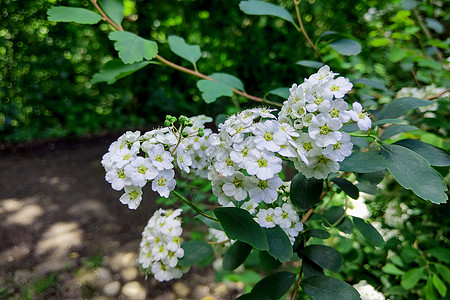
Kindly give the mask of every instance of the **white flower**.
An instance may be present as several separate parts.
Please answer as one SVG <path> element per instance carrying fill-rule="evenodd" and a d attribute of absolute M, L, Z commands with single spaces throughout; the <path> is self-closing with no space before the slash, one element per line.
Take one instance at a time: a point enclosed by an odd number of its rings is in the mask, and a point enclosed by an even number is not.
<path fill-rule="evenodd" d="M 323 151 L 324 156 L 328 158 L 336 161 L 339 162 L 343 161 L 345 158 L 351 155 L 352 151 L 353 144 L 350 141 L 350 135 L 346 133 L 342 133 L 342 137 L 336 144 L 332 145 L 328 145 Z"/>
<path fill-rule="evenodd" d="M 275 212 L 273 208 L 268 208 L 270 209 L 262 209 L 257 213 L 256 218 L 256 222 L 262 227 L 267 228 L 271 228 L 276 226 L 275 221 Z"/>
<path fill-rule="evenodd" d="M 350 115 L 347 110 L 348 108 L 348 104 L 342 99 L 340 98 L 333 101 L 332 101 L 328 109 L 321 112 L 326 112 L 330 118 L 335 119 L 341 122 L 341 125 L 350 121 Z"/>
<path fill-rule="evenodd" d="M 124 167 L 124 172 L 127 177 L 131 178 L 131 183 L 136 186 L 142 187 L 150 180 L 154 179 L 158 173 L 156 169 L 148 158 L 138 157 L 129 164 Z"/>
<path fill-rule="evenodd" d="M 240 172 L 236 171 L 233 175 L 224 178 L 224 183 L 222 188 L 226 196 L 231 197 L 238 201 L 246 200 L 247 196 L 247 192 L 250 187 L 254 184 L 254 178 L 246 176 Z"/>
<path fill-rule="evenodd" d="M 282 168 L 281 159 L 275 156 L 272 152 L 264 151 L 260 151 L 256 149 L 249 150 L 249 159 L 246 164 L 247 172 L 251 175 L 256 175 L 259 179 L 264 180 L 271 178 L 276 174 L 280 172 Z"/>
<path fill-rule="evenodd" d="M 180 169 L 187 173 L 191 172 L 190 171 L 189 166 L 193 165 L 192 164 L 192 160 L 190 155 L 186 150 L 185 148 L 180 145 L 179 145 L 176 151 L 176 155 L 177 159 L 176 158 L 177 165 Z"/>
<path fill-rule="evenodd" d="M 371 120 L 370 119 L 368 115 L 363 109 L 360 103 L 354 101 L 353 106 L 353 110 L 349 111 L 349 113 L 353 121 L 357 122 L 357 125 L 359 129 L 365 131 L 369 130 L 372 126 Z"/>
<path fill-rule="evenodd" d="M 241 207 L 241 208 L 246 210 L 251 214 L 253 215 L 255 213 L 257 206 L 258 208 L 258 203 L 257 203 L 251 199 L 250 200 L 243 203 Z"/>
<path fill-rule="evenodd" d="M 163 145 L 161 144 L 157 144 L 151 147 L 150 147 L 148 152 L 149 158 L 154 166 L 160 171 L 167 169 L 172 169 L 173 167 L 172 161 L 174 160 L 170 152 L 166 151 L 165 150 Z"/>
<path fill-rule="evenodd" d="M 257 203 L 263 202 L 268 203 L 272 203 L 276 201 L 278 197 L 277 189 L 281 186 L 282 182 L 278 175 L 276 175 L 271 178 L 266 180 L 258 180 L 259 182 L 252 188 L 249 191 L 250 198 Z"/>
<path fill-rule="evenodd" d="M 318 115 L 313 117 L 311 121 L 311 125 L 308 129 L 308 132 L 311 138 L 315 140 L 316 144 L 320 147 L 325 147 L 331 144 L 335 144 L 341 137 L 342 133 L 336 130 L 340 129 L 341 125 L 339 121 L 332 118 L 327 119 L 322 113 Z"/>
<path fill-rule="evenodd" d="M 129 209 L 137 209 L 142 199 L 142 191 L 141 187 L 135 186 L 125 186 L 125 194 L 122 195 L 119 199 L 121 203 L 126 204 L 127 204 Z"/>
<path fill-rule="evenodd" d="M 224 151 L 225 152 L 221 152 L 217 153 L 216 160 L 214 163 L 214 167 L 216 170 L 218 172 L 224 176 L 231 176 L 238 168 L 237 163 L 236 165 L 230 156 L 230 154 Z"/>
<path fill-rule="evenodd" d="M 125 185 L 131 185 L 131 178 L 127 177 L 123 169 L 124 168 L 114 168 L 106 172 L 105 178 L 107 182 L 111 183 L 113 189 L 118 191 L 124 188 Z"/>
<path fill-rule="evenodd" d="M 250 136 L 241 143 L 237 143 L 233 144 L 233 149 L 232 149 L 230 154 L 230 158 L 241 167 L 245 167 L 246 160 L 248 159 L 248 153 L 251 149 L 255 147 L 255 145 L 252 138 Z"/>
<path fill-rule="evenodd" d="M 341 98 L 345 96 L 352 88 L 353 86 L 351 82 L 350 82 L 348 78 L 341 77 L 337 77 L 339 78 L 333 80 L 330 82 L 328 87 L 336 98 Z"/>
<path fill-rule="evenodd" d="M 163 197 L 168 198 L 171 191 L 175 188 L 176 182 L 174 178 L 174 172 L 171 168 L 171 170 L 164 170 L 160 172 L 159 173 L 155 178 L 152 183 L 152 190 L 157 192 Z"/>
<path fill-rule="evenodd" d="M 261 123 L 257 123 L 254 127 L 253 131 L 252 131 L 255 136 L 254 141 L 257 149 L 262 150 L 266 150 L 270 151 L 275 152 L 279 151 L 281 145 L 285 144 L 287 135 L 280 129 L 280 125 L 277 121 L 273 120 L 269 120 Z"/>
<path fill-rule="evenodd" d="M 139 148 L 134 146 L 130 149 L 124 147 L 120 149 L 117 149 L 114 153 L 113 151 L 111 155 L 111 159 L 113 162 L 115 167 L 118 168 L 122 168 L 126 165 L 128 164 L 136 158 L 138 153 L 139 153 Z"/>
<path fill-rule="evenodd" d="M 352 286 L 357 290 L 361 297 L 361 300 L 385 300 L 385 296 L 380 292 L 376 291 L 374 287 L 368 284 L 367 281 L 363 280 L 356 284 Z"/>

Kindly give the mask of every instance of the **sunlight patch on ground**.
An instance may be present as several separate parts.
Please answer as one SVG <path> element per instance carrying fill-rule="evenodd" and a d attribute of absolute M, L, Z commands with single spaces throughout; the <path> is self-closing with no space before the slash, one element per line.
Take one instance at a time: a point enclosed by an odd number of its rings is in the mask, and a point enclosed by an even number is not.
<path fill-rule="evenodd" d="M 41 176 L 39 179 L 39 181 L 40 183 L 50 185 L 56 188 L 58 191 L 63 192 L 67 191 L 68 190 L 70 186 L 69 183 L 65 182 L 59 177 L 54 176 L 52 177 Z"/>
<path fill-rule="evenodd" d="M 21 208 L 8 216 L 6 220 L 6 222 L 11 224 L 26 225 L 32 225 L 36 220 L 38 218 L 44 214 L 44 212 L 43 208 L 39 206 L 34 204 L 29 204 L 31 205 L 26 205 Z"/>
<path fill-rule="evenodd" d="M 48 229 L 45 232 L 37 243 L 36 248 L 36 255 L 43 255 L 50 254 L 54 257 L 60 258 L 63 257 L 67 257 L 73 248 L 81 245 L 83 240 L 83 231 L 79 228 L 79 224 L 75 222 L 59 222 L 54 224 Z"/>

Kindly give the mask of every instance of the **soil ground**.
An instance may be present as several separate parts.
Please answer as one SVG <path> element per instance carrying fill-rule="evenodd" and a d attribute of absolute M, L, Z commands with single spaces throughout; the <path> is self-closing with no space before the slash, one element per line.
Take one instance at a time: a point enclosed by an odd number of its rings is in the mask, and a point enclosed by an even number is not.
<path fill-rule="evenodd" d="M 119 202 L 120 192 L 114 191 L 104 179 L 104 171 L 99 161 L 110 145 L 119 135 L 110 134 L 79 139 L 71 138 L 19 145 L 0 145 L 0 299 L 172 299 L 233 299 L 241 286 L 214 284 L 214 273 L 211 268 L 201 269 L 194 268 L 180 280 L 163 283 L 159 283 L 150 277 L 146 279 L 137 269 L 136 261 L 141 233 L 149 218 L 158 207 L 155 202 L 156 196 L 151 190 L 147 192 L 138 210 L 132 211 Z"/>

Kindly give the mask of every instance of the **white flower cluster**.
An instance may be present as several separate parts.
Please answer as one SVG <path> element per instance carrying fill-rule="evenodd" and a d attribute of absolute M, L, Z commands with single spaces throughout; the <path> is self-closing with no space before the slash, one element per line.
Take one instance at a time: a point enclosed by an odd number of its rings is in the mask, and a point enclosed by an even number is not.
<path fill-rule="evenodd" d="M 405 203 L 394 200 L 389 202 L 385 211 L 384 216 L 384 220 L 386 224 L 395 228 L 402 228 L 405 224 L 406 220 L 408 220 L 410 216 L 413 212 L 413 210 L 408 207 Z"/>
<path fill-rule="evenodd" d="M 101 162 L 106 172 L 105 180 L 111 184 L 113 189 L 120 191 L 124 189 L 125 193 L 120 197 L 120 201 L 131 209 L 137 209 L 142 199 L 142 189 L 148 182 L 152 180 L 152 190 L 158 192 L 160 196 L 167 198 L 176 185 L 174 165 L 188 174 L 192 170 L 204 173 L 207 161 L 202 157 L 197 160 L 197 155 L 204 155 L 201 146 L 206 143 L 204 132 L 210 134 L 210 129 L 204 129 L 204 123 L 213 119 L 203 116 L 194 117 L 190 120 L 182 115 L 179 119 L 185 125 L 178 130 L 172 125 L 177 119 L 169 116 L 167 127 L 160 128 L 149 131 L 142 135 L 139 131 L 134 132 L 128 131 L 111 144 L 108 151 L 103 157 Z M 200 132 L 202 137 L 197 136 Z"/>
<path fill-rule="evenodd" d="M 184 256 L 184 251 L 181 247 L 182 238 L 180 237 L 182 232 L 181 222 L 178 217 L 181 213 L 181 209 L 173 210 L 168 210 L 158 209 L 149 220 L 142 234 L 138 262 L 146 272 L 152 273 L 157 281 L 168 281 L 174 278 L 179 278 L 190 269 L 188 268 L 183 268 L 178 265 L 178 260 Z"/>
<path fill-rule="evenodd" d="M 433 83 L 432 85 L 426 86 L 422 88 L 412 87 L 405 87 L 398 91 L 396 98 L 408 97 L 412 97 L 422 99 L 426 99 L 427 97 L 437 95 L 445 92 L 446 88 L 442 88 L 436 87 Z M 425 113 L 435 111 L 437 111 L 439 106 L 437 101 L 430 100 L 430 105 L 421 107 L 419 107 L 419 111 Z M 450 97 L 450 91 L 441 95 L 441 98 Z M 429 114 L 424 116 L 431 118 L 436 116 L 431 113 L 427 113 Z"/>
<path fill-rule="evenodd" d="M 337 74 L 332 72 L 328 66 L 324 66 L 299 85 L 295 84 L 291 87 L 289 99 L 284 103 L 279 115 L 279 122 L 285 126 L 292 126 L 297 131 L 290 133 L 295 142 L 293 146 L 297 150 L 297 155 L 291 158 L 294 162 L 296 169 L 303 173 L 306 177 L 325 178 L 331 173 L 339 171 L 339 163 L 351 154 L 353 145 L 350 141 L 350 134 L 339 131 L 343 125 L 353 120 L 357 123 L 359 129 L 366 131 L 371 128 L 371 121 L 368 114 L 363 109 L 360 103 L 355 102 L 349 111 L 347 102 L 342 99 L 352 88 L 352 83 L 346 78 L 342 77 L 334 78 Z"/>
<path fill-rule="evenodd" d="M 352 286 L 358 291 L 360 295 L 362 300 L 384 300 L 386 299 L 384 295 L 380 292 L 376 291 L 374 287 L 368 284 L 367 281 L 363 280 L 356 284 Z"/>

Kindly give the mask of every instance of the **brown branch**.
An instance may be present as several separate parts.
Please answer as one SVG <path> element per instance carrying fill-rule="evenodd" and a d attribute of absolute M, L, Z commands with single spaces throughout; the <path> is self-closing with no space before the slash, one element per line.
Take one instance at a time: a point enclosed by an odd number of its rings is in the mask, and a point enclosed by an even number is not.
<path fill-rule="evenodd" d="M 315 52 L 322 63 L 323 63 L 323 60 L 318 50 L 314 44 L 309 37 L 303 25 L 299 9 L 300 0 L 293 0 L 296 11 L 296 13 L 298 21 L 300 27 L 299 28 L 302 33 L 305 37 Z"/>
<path fill-rule="evenodd" d="M 424 99 L 428 100 L 432 100 L 440 98 L 440 97 L 448 92 L 450 92 L 450 88 L 447 88 L 446 90 L 438 94 L 429 96 Z"/>
<path fill-rule="evenodd" d="M 300 265 L 300 270 L 298 279 L 295 285 L 295 286 L 292 296 L 291 295 L 291 300 L 294 300 L 299 287 L 302 276 L 302 265 Z M 300 262 L 302 262 L 301 260 Z"/>
<path fill-rule="evenodd" d="M 123 27 L 119 24 L 117 24 L 111 20 L 101 8 L 98 4 L 96 0 L 90 0 L 91 2 L 96 8 L 99 11 L 103 18 L 104 19 L 116 29 L 119 31 L 123 31 Z"/>

